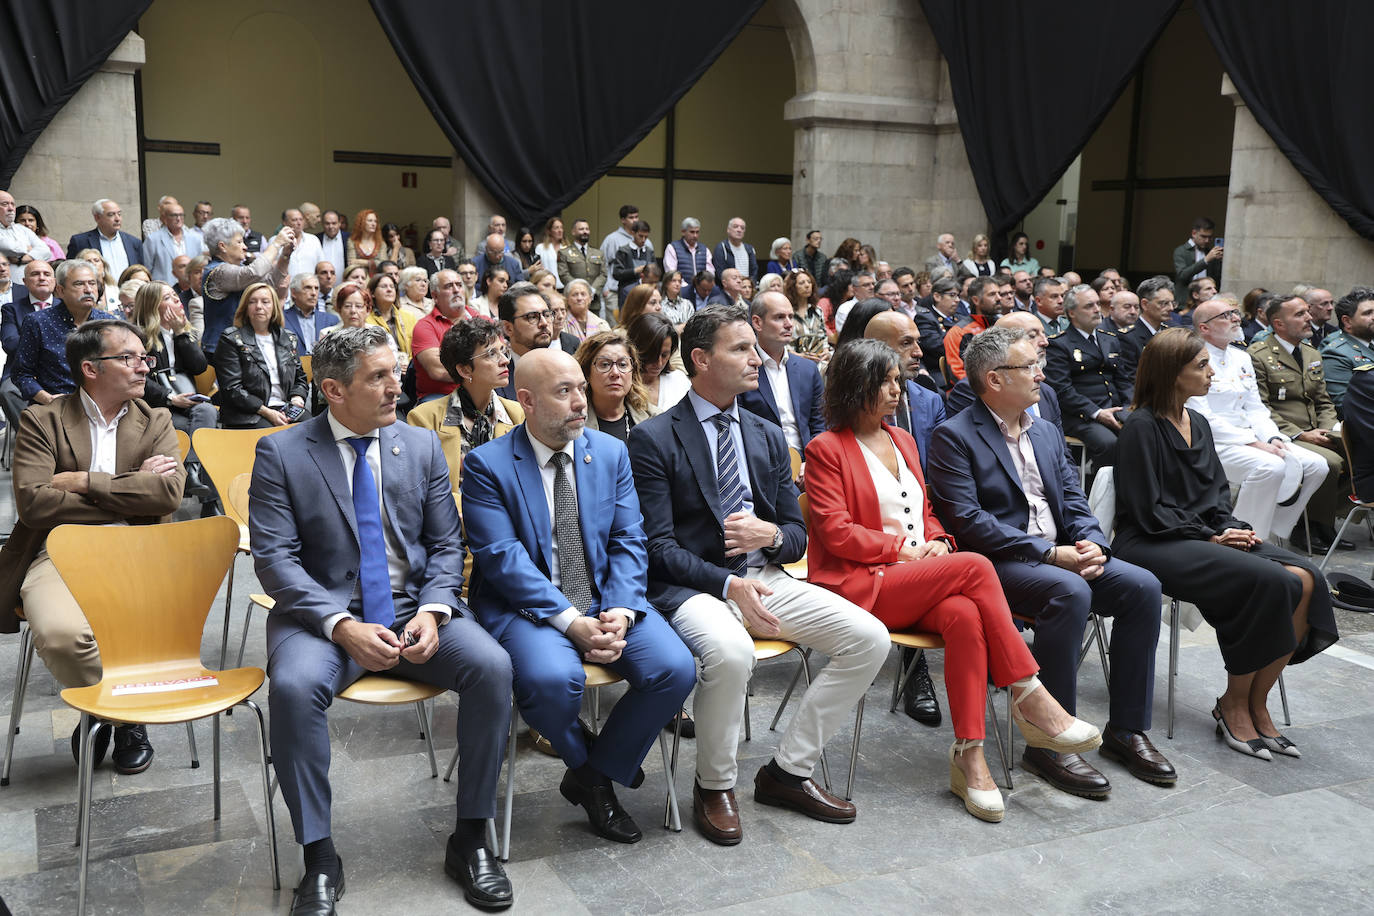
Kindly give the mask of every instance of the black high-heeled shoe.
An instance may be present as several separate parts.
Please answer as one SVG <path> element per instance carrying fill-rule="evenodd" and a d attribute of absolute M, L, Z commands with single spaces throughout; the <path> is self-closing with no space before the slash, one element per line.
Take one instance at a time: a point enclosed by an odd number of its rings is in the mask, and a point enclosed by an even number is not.
<path fill-rule="evenodd" d="M 1217 723 L 1216 732 L 1230 748 L 1245 755 L 1268 761 L 1273 760 L 1270 752 L 1266 747 L 1264 741 L 1258 738 L 1244 741 L 1236 738 L 1231 732 L 1223 716 L 1218 698 L 1211 714 Z"/>

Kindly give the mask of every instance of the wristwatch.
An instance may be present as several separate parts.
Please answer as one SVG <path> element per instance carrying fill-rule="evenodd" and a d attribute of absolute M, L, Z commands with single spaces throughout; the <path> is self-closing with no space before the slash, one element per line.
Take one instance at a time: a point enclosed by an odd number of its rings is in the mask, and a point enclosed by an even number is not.
<path fill-rule="evenodd" d="M 783 533 L 780 527 L 775 525 L 775 534 L 771 543 L 769 549 L 775 551 L 781 547 L 784 541 Z"/>

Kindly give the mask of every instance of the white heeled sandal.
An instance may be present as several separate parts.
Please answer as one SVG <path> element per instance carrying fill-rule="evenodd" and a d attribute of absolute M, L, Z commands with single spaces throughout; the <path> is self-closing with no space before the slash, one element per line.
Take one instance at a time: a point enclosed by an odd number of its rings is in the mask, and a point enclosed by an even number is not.
<path fill-rule="evenodd" d="M 1083 753 L 1099 747 L 1102 743 L 1101 732 L 1099 728 L 1083 720 L 1075 718 L 1072 724 L 1057 735 L 1051 736 L 1025 718 L 1021 713 L 1020 706 L 1034 691 L 1043 687 L 1037 676 L 1033 675 L 1010 685 L 1014 688 L 1026 688 L 1013 700 L 1013 718 L 1028 746 L 1060 753 Z"/>
<path fill-rule="evenodd" d="M 982 740 L 956 740 L 949 750 L 950 774 L 950 792 L 963 800 L 966 810 L 974 817 L 989 823 L 997 823 L 1003 821 L 1005 810 L 1004 801 L 999 789 L 986 790 L 969 787 L 965 773 L 955 762 L 956 754 L 962 753 L 965 748 L 984 745 Z"/>

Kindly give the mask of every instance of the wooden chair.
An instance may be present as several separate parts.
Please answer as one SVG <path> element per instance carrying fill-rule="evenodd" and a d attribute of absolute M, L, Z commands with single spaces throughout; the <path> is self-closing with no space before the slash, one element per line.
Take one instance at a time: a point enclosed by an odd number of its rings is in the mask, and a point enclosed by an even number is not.
<path fill-rule="evenodd" d="M 230 492 L 234 481 L 240 474 L 251 473 L 257 442 L 265 436 L 289 427 L 244 430 L 211 428 L 207 427 L 195 431 L 193 439 L 198 458 L 216 489 L 222 495 Z M 240 527 L 240 541 L 235 560 L 231 565 L 226 586 L 225 609 L 220 659 L 221 667 L 226 663 L 233 594 L 233 574 L 238 554 L 250 553 L 246 513 L 240 515 L 234 507 L 232 499 L 221 499 L 224 510 Z M 242 646 L 246 645 L 247 619 L 241 644 L 240 665 L 242 661 Z"/>
<path fill-rule="evenodd" d="M 801 474 L 803 459 L 802 453 L 797 449 L 789 447 L 789 453 L 792 476 L 794 482 L 798 480 Z"/>
<path fill-rule="evenodd" d="M 214 396 L 217 392 L 217 378 L 213 365 L 208 365 L 205 371 L 194 377 L 193 381 L 198 393 L 208 396 Z"/>
<path fill-rule="evenodd" d="M 313 384 L 312 355 L 306 354 L 300 357 L 300 359 L 303 371 L 309 383 Z"/>
<path fill-rule="evenodd" d="M 264 683 L 265 671 L 255 667 L 211 671 L 201 664 L 200 649 L 207 614 L 235 554 L 239 531 L 231 519 L 215 517 L 169 524 L 121 527 L 64 525 L 54 529 L 47 539 L 48 554 L 88 619 L 101 653 L 103 679 L 94 686 L 63 689 L 62 700 L 81 713 L 78 845 L 80 849 L 78 912 L 85 911 L 90 844 L 92 777 L 91 742 L 99 719 L 121 723 L 169 724 L 214 717 L 214 818 L 220 818 L 219 713 L 238 704 L 254 710 L 258 727 L 261 770 L 274 890 L 280 887 L 275 828 L 267 763 L 267 737 L 261 710 L 250 698 Z M 120 686 L 146 683 L 175 684 L 175 689 L 155 692 L 123 693 Z M 161 560 L 176 555 L 180 562 L 168 565 Z M 188 680 L 213 679 L 192 687 Z"/>
<path fill-rule="evenodd" d="M 1066 443 L 1069 448 L 1078 450 L 1079 456 L 1080 485 L 1086 492 L 1087 458 L 1085 443 L 1080 439 L 1076 437 L 1065 435 L 1065 439 Z"/>
<path fill-rule="evenodd" d="M 184 464 L 191 450 L 191 443 L 190 436 L 183 430 L 178 429 L 174 430 L 180 454 L 180 459 Z"/>

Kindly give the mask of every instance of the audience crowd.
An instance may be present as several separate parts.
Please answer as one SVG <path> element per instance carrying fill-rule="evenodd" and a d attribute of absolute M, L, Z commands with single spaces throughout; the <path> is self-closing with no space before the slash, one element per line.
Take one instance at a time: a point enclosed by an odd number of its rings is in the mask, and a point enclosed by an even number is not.
<path fill-rule="evenodd" d="M 1335 534 L 1344 481 L 1367 479 L 1371 462 L 1342 443 L 1374 436 L 1374 288 L 1221 291 L 1223 244 L 1203 217 L 1174 253 L 1174 273 L 1129 282 L 1111 267 L 1089 280 L 1039 264 L 1018 232 L 999 263 L 980 234 L 965 257 L 947 232 L 922 264 L 894 267 L 855 237 L 826 255 L 820 230 L 754 247 L 736 216 L 713 246 L 690 216 L 660 250 L 632 204 L 597 247 L 586 218 L 511 231 L 498 214 L 468 250 L 442 216 L 414 244 L 371 209 L 349 216 L 308 203 L 286 208 L 270 236 L 254 231 L 250 208 L 196 202 L 191 226 L 179 201 L 164 196 L 139 237 L 125 232 L 118 202 L 93 203 L 94 227 L 59 245 L 37 211 L 0 190 L 2 406 L 16 434 L 13 476 L 19 521 L 4 549 L 0 630 L 22 603 L 41 659 L 66 687 L 97 682 L 100 649 L 41 546 L 46 530 L 64 522 L 149 524 L 167 518 L 182 493 L 201 492 L 206 514 L 219 510 L 194 458 L 176 462 L 171 429 L 292 427 L 261 442 L 252 482 L 251 545 L 258 576 L 277 604 L 267 625 L 274 761 L 306 866 L 291 912 L 329 913 L 345 882 L 330 828 L 326 707 L 362 671 L 390 671 L 460 691 L 460 794 L 444 867 L 478 907 L 507 907 L 513 890 L 485 837 L 508 727 L 508 697 L 567 770 L 559 789 L 603 838 L 633 844 L 642 834 L 615 794 L 643 781 L 640 765 L 662 727 L 696 739 L 693 821 L 716 844 L 741 843 L 736 746 L 757 639 L 783 639 L 823 654 L 770 761 L 754 775 L 754 799 L 834 824 L 854 821 L 857 808 L 812 778 L 822 749 L 872 683 L 896 633 L 935 633 L 945 644 L 944 680 L 951 708 L 950 789 L 977 819 L 1000 822 L 1007 810 L 982 753 L 988 685 L 1010 690 L 1028 769 L 1068 794 L 1106 799 L 1112 782 L 1085 754 L 1095 749 L 1132 776 L 1167 788 L 1179 774 L 1149 738 L 1162 595 L 1193 602 L 1218 633 L 1226 679 L 1212 714 L 1221 740 L 1249 757 L 1301 756 L 1268 713 L 1268 693 L 1284 671 L 1337 641 L 1329 591 L 1309 553 L 1355 547 Z M 1111 618 L 1108 719 L 1099 727 L 1075 717 L 1078 662 L 1095 617 Z M 579 725 L 585 662 L 608 666 L 629 684 L 598 736 Z M 900 667 L 905 712 L 929 727 L 943 720 L 924 652 L 904 650 Z M 127 774 L 146 770 L 154 756 L 143 725 L 121 725 L 98 734 L 93 753 Z"/>

